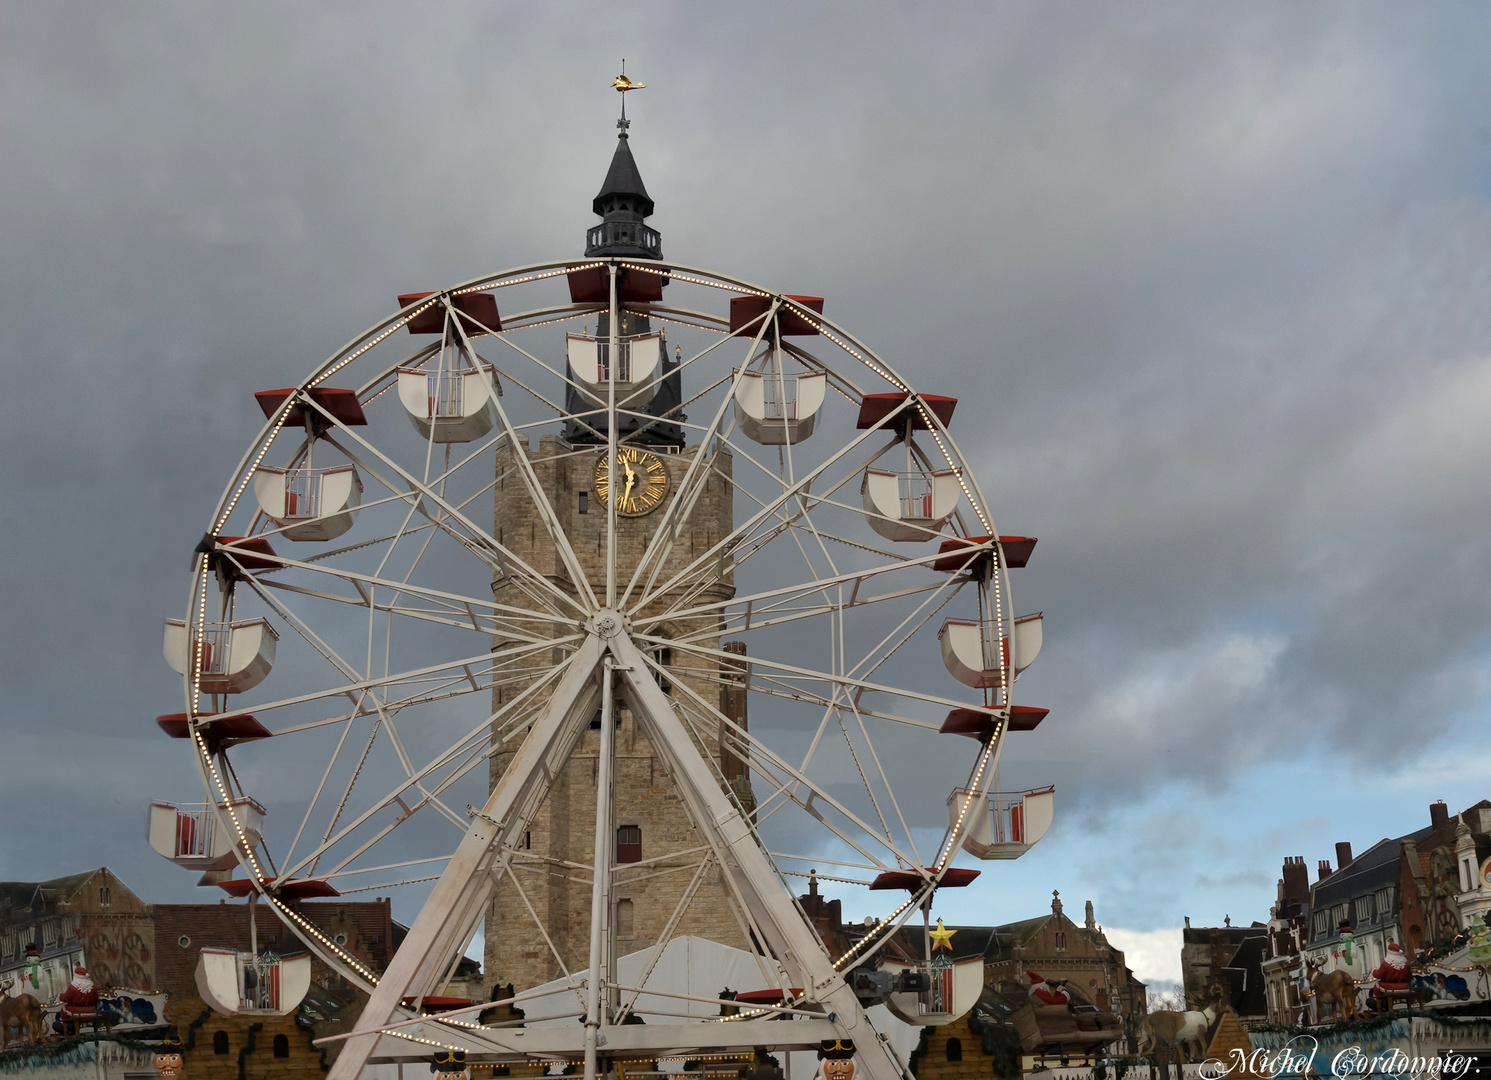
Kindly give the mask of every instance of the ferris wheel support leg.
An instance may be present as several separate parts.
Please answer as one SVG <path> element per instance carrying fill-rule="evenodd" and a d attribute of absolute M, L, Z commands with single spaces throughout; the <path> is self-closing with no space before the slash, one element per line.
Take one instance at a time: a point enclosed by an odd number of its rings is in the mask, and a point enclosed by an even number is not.
<path fill-rule="evenodd" d="M 715 781 L 714 774 L 653 677 L 639 648 L 624 634 L 618 634 L 608 642 L 626 684 L 628 701 L 642 730 L 667 765 L 694 822 L 714 852 L 736 895 L 742 899 L 769 946 L 795 979 L 801 979 L 809 998 L 825 1008 L 838 1038 L 861 1040 L 856 1045 L 864 1076 L 871 1080 L 902 1080 L 904 1072 L 888 1046 L 877 1035 L 854 994 L 779 883 L 778 875 L 764 854 L 748 823 Z"/>
<path fill-rule="evenodd" d="M 581 739 L 601 693 L 594 677 L 605 650 L 603 640 L 592 632 L 579 647 L 542 717 L 534 724 L 495 789 L 461 841 L 360 1016 L 357 1026 L 367 1031 L 395 1020 L 402 1000 L 438 976 L 463 943 L 470 915 L 490 898 L 495 882 L 491 871 L 492 855 L 504 837 L 520 832 L 548 795 L 553 782 Z M 348 1040 L 330 1069 L 327 1080 L 357 1080 L 381 1037 L 371 1033 Z"/>
<path fill-rule="evenodd" d="M 585 1026 L 584 1080 L 596 1080 L 598 1039 L 603 1017 L 609 1006 L 609 991 L 606 1011 L 602 1006 L 600 997 L 604 980 L 614 977 L 614 973 L 602 968 L 609 927 L 611 862 L 610 858 L 614 843 L 611 804 L 614 797 L 614 737 L 613 660 L 608 654 L 603 663 L 601 726 L 597 767 L 594 861 Z"/>

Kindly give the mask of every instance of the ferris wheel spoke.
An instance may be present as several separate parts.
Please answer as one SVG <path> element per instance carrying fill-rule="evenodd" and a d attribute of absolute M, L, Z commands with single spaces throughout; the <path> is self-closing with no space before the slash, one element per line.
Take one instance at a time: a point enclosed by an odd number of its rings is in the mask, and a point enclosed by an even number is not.
<path fill-rule="evenodd" d="M 627 605 L 638 583 L 646 574 L 649 590 L 679 536 L 682 523 L 689 518 L 711 475 L 716 472 L 714 464 L 721 446 L 726 445 L 717 436 L 731 412 L 731 402 L 745 370 L 743 366 L 733 374 L 731 392 L 723 397 L 709 425 L 703 429 L 698 449 L 690 463 L 673 500 L 664 512 L 664 516 L 633 572 L 620 600 L 621 605 Z M 757 349 L 770 319 L 764 319 L 747 351 L 747 355 Z M 636 608 L 644 608 L 652 597 L 646 594 Z M 781 300 L 772 303 L 769 314 L 774 314 Z M 723 340 L 710 345 L 710 349 L 723 344 Z"/>
<path fill-rule="evenodd" d="M 355 704 L 361 696 L 375 689 L 398 685 L 417 685 L 442 672 L 457 671 L 463 673 L 446 684 L 476 683 L 460 693 L 480 692 L 490 688 L 471 676 L 469 668 L 479 672 L 485 667 L 493 666 L 494 658 L 504 662 L 519 660 L 558 648 L 572 647 L 582 640 L 578 636 L 525 644 L 496 652 L 492 651 L 379 677 L 357 678 L 347 683 L 308 693 L 271 701 L 254 707 L 256 713 L 268 713 L 314 702 L 346 697 Z M 353 713 L 295 726 L 272 732 L 276 737 L 325 726 L 369 714 L 355 711 Z M 392 702 L 399 707 L 429 703 L 418 697 Z M 443 693 L 432 701 L 460 695 Z M 552 665 L 544 664 L 537 670 L 550 671 Z M 527 670 L 520 671 L 520 677 L 526 677 Z"/>
<path fill-rule="evenodd" d="M 935 552 L 926 555 L 902 560 L 894 564 L 864 568 L 805 583 L 797 583 L 687 607 L 668 608 L 656 614 L 634 619 L 638 627 L 651 627 L 664 622 L 693 621 L 728 615 L 731 609 L 746 620 L 745 629 L 754 629 L 753 615 L 760 610 L 775 611 L 792 605 L 806 597 L 837 586 L 853 586 L 852 599 L 843 603 L 827 603 L 816 608 L 817 614 L 844 608 L 865 607 L 925 591 L 935 591 L 950 587 L 957 589 L 966 584 L 967 579 L 958 575 L 946 575 L 943 580 L 924 586 L 916 586 L 860 599 L 858 589 L 865 581 L 902 570 L 929 566 L 939 557 Z"/>
<path fill-rule="evenodd" d="M 493 724 L 500 723 L 504 716 L 522 712 L 552 688 L 574 661 L 573 654 L 562 662 L 554 666 L 476 727 L 454 746 L 433 760 L 417 775 L 421 778 L 438 770 L 459 753 L 459 748 L 472 739 L 480 737 L 488 732 Z M 394 787 L 335 834 L 327 837 L 319 849 L 306 856 L 286 874 L 293 873 L 318 858 L 321 852 L 337 844 L 378 813 L 399 803 L 400 797 L 411 785 L 406 782 Z M 379 833 L 379 840 L 402 822 L 402 818 Z M 488 749 L 489 754 L 499 751 L 502 744 L 494 744 Z"/>
<path fill-rule="evenodd" d="M 793 679 L 844 687 L 863 693 L 875 692 L 934 705 L 944 708 L 980 708 L 950 698 L 843 675 L 838 675 L 753 655 L 746 660 L 752 669 L 765 668 L 784 679 Z M 707 657 L 730 664 L 738 664 L 741 660 L 740 655 L 690 642 L 678 642 L 673 639 L 638 633 L 637 637 L 639 641 L 672 645 L 694 656 Z M 906 718 L 888 717 L 902 720 L 921 727 L 937 727 L 922 721 L 914 721 Z"/>
<path fill-rule="evenodd" d="M 557 615 L 559 609 L 551 604 L 554 599 L 578 611 L 584 611 L 576 601 L 542 575 L 537 574 L 511 552 L 448 503 L 443 498 L 358 434 L 350 429 L 344 429 L 349 437 L 395 472 L 413 493 L 423 497 L 414 499 L 417 507 L 439 528 L 496 570 L 501 570 L 503 561 L 521 570 L 525 576 L 544 587 L 551 602 L 544 605 Z M 443 511 L 448 519 L 459 523 L 466 530 L 464 534 L 449 527 L 443 519 L 436 519 L 423 510 L 422 503 L 425 498 Z M 328 434 L 325 438 L 345 454 L 348 458 L 377 476 L 376 470 Z M 531 493 L 536 485 L 531 466 L 524 460 L 526 455 L 513 454 L 520 464 L 520 472 Z M 547 522 L 552 518 L 552 508 L 540 492 L 537 497 L 541 503 L 538 507 Z M 574 555 L 566 541 L 556 541 L 556 549 L 572 561 Z M 392 491 L 393 485 L 379 477 Z M 510 445 L 516 446 L 516 440 L 510 440 Z M 499 406 L 497 413 L 505 417 Z"/>
<path fill-rule="evenodd" d="M 355 589 L 358 599 L 298 586 L 291 586 L 245 572 L 242 576 L 255 581 L 266 588 L 276 588 L 326 600 L 366 607 L 370 604 L 365 586 L 369 589 L 383 589 L 390 594 L 405 595 L 440 606 L 436 609 L 454 615 L 464 615 L 474 619 L 474 608 L 493 613 L 485 618 L 497 619 L 498 614 L 518 617 L 513 619 L 514 624 L 531 624 L 535 621 L 552 621 L 567 627 L 579 627 L 581 621 L 565 616 L 550 616 L 545 613 L 451 592 L 394 579 L 325 564 L 277 555 L 258 556 L 284 570 L 304 570 L 308 573 L 342 580 Z M 497 632 L 496 622 L 491 629 L 472 625 L 478 632 Z"/>
<path fill-rule="evenodd" d="M 808 805 L 812 801 L 821 801 L 845 817 L 865 835 L 884 845 L 897 859 L 905 859 L 893 838 L 876 830 L 836 798 L 824 790 L 799 770 L 794 768 L 768 747 L 687 686 L 680 684 L 694 708 L 711 723 L 717 723 L 726 727 L 750 748 L 752 763 L 767 762 L 773 769 L 791 775 L 794 781 L 812 793 L 809 800 L 802 800 L 788 787 L 779 788 L 783 796 L 796 803 L 867 859 L 878 863 L 874 856 L 859 843 Z M 701 739 L 705 736 L 692 721 L 692 710 L 686 706 L 682 710 L 689 719 L 695 738 Z M 650 668 L 654 663 L 642 653 Z"/>
<path fill-rule="evenodd" d="M 543 938 L 566 983 L 572 990 L 581 1007 L 585 1007 L 585 1000 L 561 953 L 555 945 L 543 921 L 540 917 L 522 884 L 520 877 L 514 870 L 511 850 L 503 849 L 504 861 L 500 864 L 504 879 L 511 883 L 521 900 L 533 924 Z"/>
<path fill-rule="evenodd" d="M 297 569 L 342 580 L 357 590 L 358 600 L 298 587 L 282 586 L 261 580 L 262 585 L 282 588 L 286 591 L 299 591 L 325 599 L 367 607 L 370 602 L 364 588 L 385 590 L 397 596 L 406 595 L 439 605 L 451 614 L 471 614 L 476 608 L 491 613 L 492 629 L 473 627 L 484 633 L 521 633 L 519 627 L 537 622 L 549 622 L 568 627 L 578 627 L 581 619 L 557 613 L 554 609 L 535 610 L 447 591 L 327 564 L 295 559 L 275 553 L 256 557 L 282 568 Z M 510 627 L 498 626 L 498 616 L 510 617 Z"/>
<path fill-rule="evenodd" d="M 914 834 L 906 819 L 900 803 L 895 794 L 895 790 L 886 773 L 878 752 L 864 722 L 864 716 L 851 696 L 846 702 L 855 717 L 864 745 L 869 753 L 880 780 L 885 796 L 889 801 L 902 830 L 913 858 L 913 865 L 922 865 Z M 841 725 L 843 713 L 841 708 L 838 712 Z M 882 817 L 882 822 L 889 833 L 889 826 Z M 852 742 L 846 730 L 846 740 Z M 877 800 L 877 813 L 880 805 Z M 868 779 L 865 786 L 869 786 Z"/>
<path fill-rule="evenodd" d="M 663 954 L 665 946 L 672 938 L 683 916 L 691 905 L 708 871 L 714 864 L 715 856 L 713 851 L 708 851 L 693 870 L 692 878 L 680 895 L 669 917 L 656 938 L 647 967 L 635 981 L 638 987 L 629 1000 L 623 1001 L 615 1019 L 614 1024 L 624 1024 L 627 1016 L 634 1011 L 636 1004 Z"/>
<path fill-rule="evenodd" d="M 861 660 L 853 666 L 845 668 L 845 674 L 863 677 L 871 675 L 885 663 L 919 631 L 947 606 L 961 591 L 962 583 L 954 584 L 947 581 L 940 583 L 940 588 L 931 590 L 929 595 L 874 646 L 866 652 Z"/>
<path fill-rule="evenodd" d="M 876 433 L 872 430 L 867 430 L 851 440 L 842 448 L 794 483 L 786 486 L 780 495 L 776 496 L 746 522 L 691 562 L 661 586 L 653 585 L 634 606 L 638 610 L 643 610 L 659 596 L 672 590 L 680 580 L 729 552 L 732 544 L 741 536 L 747 536 L 761 522 L 768 520 L 796 496 L 806 493 L 814 480 L 820 478 Z M 659 528 L 658 536 L 663 534 L 664 528 Z M 732 483 L 739 491 L 739 482 Z"/>

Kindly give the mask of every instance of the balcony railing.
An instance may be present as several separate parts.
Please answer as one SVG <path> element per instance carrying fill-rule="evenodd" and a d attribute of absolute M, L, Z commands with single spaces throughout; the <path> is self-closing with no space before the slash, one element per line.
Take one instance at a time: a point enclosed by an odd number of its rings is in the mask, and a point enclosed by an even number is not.
<path fill-rule="evenodd" d="M 929 519 L 933 517 L 933 482 L 930 476 L 917 473 L 904 473 L 899 476 L 899 496 L 902 519 Z"/>
<path fill-rule="evenodd" d="M 308 469 L 296 469 L 285 473 L 285 490 L 284 519 L 301 519 L 318 517 L 320 513 L 322 470 Z"/>
<path fill-rule="evenodd" d="M 177 807 L 175 830 L 175 857 L 203 857 L 217 853 L 210 851 L 215 813 L 214 804 L 184 804 Z"/>
<path fill-rule="evenodd" d="M 661 238 L 657 231 L 640 222 L 626 221 L 609 221 L 593 227 L 587 231 L 587 257 L 597 249 L 618 246 L 628 246 L 641 249 L 653 258 L 661 258 Z"/>
<path fill-rule="evenodd" d="M 427 418 L 433 419 L 464 416 L 463 403 L 464 371 L 439 371 L 427 373 L 427 397 L 428 409 Z"/>
<path fill-rule="evenodd" d="M 629 383 L 631 378 L 631 340 L 622 339 L 617 342 L 617 362 L 615 366 L 615 375 L 612 374 L 610 344 L 608 340 L 598 340 L 597 345 L 597 381 L 603 384 L 612 381 L 613 377 L 619 383 Z"/>

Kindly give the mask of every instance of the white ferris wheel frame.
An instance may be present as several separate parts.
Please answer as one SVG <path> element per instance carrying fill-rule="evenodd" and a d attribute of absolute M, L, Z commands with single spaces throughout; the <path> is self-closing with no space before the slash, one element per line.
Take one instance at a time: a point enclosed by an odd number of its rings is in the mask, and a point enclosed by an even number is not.
<path fill-rule="evenodd" d="M 267 874 L 235 809 L 231 781 L 209 750 L 201 704 L 202 652 L 194 648 L 184 677 L 189 727 L 204 783 L 220 818 L 244 844 L 236 850 L 256 892 L 321 960 L 371 996 L 333 1065 L 329 1080 L 354 1080 L 369 1061 L 407 1060 L 427 1055 L 431 1046 L 465 1050 L 476 1060 L 584 1059 L 586 1080 L 594 1080 L 609 1058 L 724 1053 L 765 1045 L 780 1049 L 814 1049 L 824 1040 L 854 1039 L 869 1080 L 901 1080 L 905 1069 L 874 1030 L 842 974 L 850 964 L 869 960 L 936 890 L 971 825 L 971 808 L 984 797 L 994 775 L 1009 723 L 1012 683 L 1007 654 L 999 656 L 1003 702 L 982 708 L 994 723 L 961 790 L 967 794 L 955 824 L 950 825 L 931 868 L 898 851 L 896 857 L 922 875 L 908 897 L 846 956 L 832 958 L 782 883 L 781 873 L 750 818 L 724 794 L 676 710 L 653 677 L 657 664 L 647 651 L 660 642 L 697 655 L 726 659 L 732 654 L 691 642 L 686 635 L 659 637 L 658 624 L 686 619 L 691 609 L 634 619 L 625 614 L 668 592 L 718 553 L 713 548 L 665 582 L 657 580 L 702 491 L 699 479 L 729 434 L 730 403 L 746 369 L 742 364 L 709 425 L 700 430 L 699 448 L 662 515 L 662 522 L 628 583 L 618 579 L 617 498 L 607 499 L 606 581 L 601 595 L 592 587 L 525 453 L 514 454 L 517 470 L 576 589 L 573 597 L 548 583 L 454 505 L 354 432 L 337 429 L 344 443 L 323 434 L 353 461 L 385 469 L 413 493 L 467 530 L 467 545 L 484 544 L 490 564 L 519 571 L 532 598 L 547 607 L 546 619 L 568 628 L 568 636 L 541 638 L 542 647 L 573 646 L 568 660 L 524 692 L 535 693 L 559 680 L 483 808 L 468 808 L 469 825 L 406 937 L 381 978 L 276 896 L 275 883 L 306 867 L 308 859 Z M 585 1025 L 521 1030 L 484 1027 L 451 1013 L 423 1017 L 400 1002 L 437 992 L 453 961 L 465 949 L 499 878 L 512 868 L 511 844 L 547 797 L 557 770 L 576 749 L 598 704 L 602 709 L 599 774 L 610 784 L 614 762 L 612 711 L 617 678 L 637 723 L 671 774 L 707 850 L 698 876 L 713 862 L 752 935 L 769 950 L 784 994 L 782 1004 L 753 1009 L 729 1022 L 614 1025 L 598 1001 L 603 989 L 631 991 L 633 1005 L 642 988 L 615 986 L 604 946 L 611 885 L 609 799 L 597 797 L 590 953 L 588 970 L 574 973 L 570 988 L 586 991 Z M 293 407 L 331 415 L 307 393 L 433 306 L 444 305 L 448 325 L 470 346 L 465 324 L 472 319 L 457 313 L 452 300 L 470 293 L 557 277 L 588 268 L 608 268 L 610 304 L 539 308 L 505 319 L 506 330 L 481 329 L 560 378 L 566 377 L 505 336 L 511 331 L 608 310 L 611 355 L 616 356 L 623 309 L 721 333 L 721 340 L 689 360 L 690 364 L 731 338 L 714 314 L 660 304 L 623 304 L 617 295 L 619 271 L 650 273 L 769 301 L 751 348 L 759 345 L 779 310 L 806 320 L 840 348 L 905 395 L 901 410 L 915 411 L 948 463 L 964 462 L 945 423 L 889 364 L 837 324 L 787 296 L 738 279 L 679 263 L 595 258 L 541 263 L 471 279 L 403 309 L 348 342 L 297 386 L 262 427 L 214 510 L 210 539 L 221 534 Z M 730 626 L 725 608 L 740 609 L 742 600 L 698 605 L 698 617 L 714 616 L 726 624 L 697 636 L 713 637 L 812 617 L 837 607 L 832 602 L 816 608 L 795 608 L 806 596 L 851 584 L 855 591 L 870 577 L 933 562 L 937 556 L 895 557 L 895 564 L 821 578 L 809 567 L 813 580 L 756 593 L 744 606 L 743 625 Z M 752 655 L 750 667 L 770 674 L 750 691 L 814 702 L 804 688 L 808 681 L 833 683 L 833 695 L 819 694 L 815 702 L 833 710 L 842 691 L 855 713 L 929 727 L 923 721 L 861 706 L 860 693 L 882 691 L 940 706 L 966 708 L 968 703 L 873 682 L 873 671 L 833 675 Z M 834 489 L 813 493 L 810 486 L 886 427 L 863 432 L 800 478 L 790 472 L 782 494 L 728 534 L 717 548 L 774 520 L 778 523 L 753 540 L 759 549 L 780 533 L 796 499 L 796 521 L 812 506 L 833 503 Z M 992 516 L 973 471 L 963 467 L 957 478 L 985 536 L 994 567 L 982 593 L 998 634 L 1013 621 L 1007 566 Z M 737 727 L 732 733 L 757 763 L 769 766 L 809 792 L 806 802 L 792 794 L 783 799 L 811 809 L 814 798 L 856 821 L 855 815 L 759 740 Z M 200 551 L 192 583 L 188 627 L 207 623 L 213 558 L 225 558 L 242 569 L 239 551 L 209 543 Z M 417 596 L 479 622 L 472 599 L 379 580 L 377 587 Z M 619 417 L 629 414 L 614 381 L 608 381 L 606 460 L 615 476 Z M 487 626 L 510 634 L 536 611 L 482 602 Z M 380 682 L 337 658 L 303 623 L 297 629 L 350 679 L 347 689 L 367 689 Z M 792 349 L 795 360 L 826 372 L 833 387 L 852 401 L 865 393 L 846 376 L 806 352 Z M 503 430 L 500 437 L 516 443 L 519 432 L 501 403 L 496 373 L 489 367 L 479 369 Z M 388 389 L 391 367 L 358 389 L 359 402 Z M 574 416 L 515 378 L 504 376 L 558 413 L 543 425 Z M 242 578 L 288 622 L 296 618 L 245 573 Z M 887 597 L 930 592 L 918 612 L 951 584 L 951 576 L 935 589 L 910 589 Z M 275 555 L 272 561 L 284 567 L 322 569 L 304 561 Z M 884 646 L 913 620 L 909 615 L 878 647 Z M 899 647 L 923 623 L 917 623 L 889 651 Z M 797 1018 L 790 1025 L 772 1021 L 787 1014 Z M 800 996 L 787 995 L 788 985 L 803 987 Z M 419 774 L 431 774 L 440 758 Z"/>

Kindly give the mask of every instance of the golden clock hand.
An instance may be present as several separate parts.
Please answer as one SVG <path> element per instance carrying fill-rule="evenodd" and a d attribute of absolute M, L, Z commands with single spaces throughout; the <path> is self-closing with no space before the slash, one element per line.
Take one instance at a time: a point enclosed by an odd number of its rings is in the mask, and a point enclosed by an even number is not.
<path fill-rule="evenodd" d="M 623 505 L 629 500 L 631 491 L 635 482 L 635 473 L 630 464 L 624 462 L 627 479 L 621 501 Z"/>

